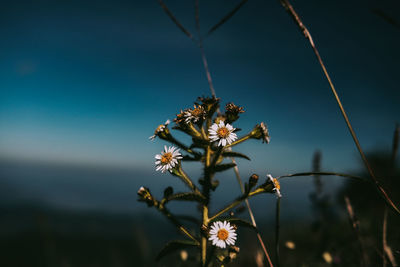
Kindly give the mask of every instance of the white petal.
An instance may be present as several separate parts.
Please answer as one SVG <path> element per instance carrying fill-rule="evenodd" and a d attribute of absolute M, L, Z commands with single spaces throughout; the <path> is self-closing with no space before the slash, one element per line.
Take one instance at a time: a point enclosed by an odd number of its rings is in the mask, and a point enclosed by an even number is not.
<path fill-rule="evenodd" d="M 224 138 L 225 139 L 221 139 L 222 143 L 222 146 L 226 146 L 226 139 Z"/>

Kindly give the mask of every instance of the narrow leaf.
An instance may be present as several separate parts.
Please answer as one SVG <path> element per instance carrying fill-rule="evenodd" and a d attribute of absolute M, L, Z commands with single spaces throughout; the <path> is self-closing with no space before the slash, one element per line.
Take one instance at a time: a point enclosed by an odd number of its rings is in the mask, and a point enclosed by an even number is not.
<path fill-rule="evenodd" d="M 223 152 L 222 155 L 225 157 L 237 157 L 244 158 L 248 160 L 252 160 L 249 157 L 244 154 L 238 152 L 228 151 L 227 152 Z"/>
<path fill-rule="evenodd" d="M 230 218 L 226 220 L 229 221 L 229 222 L 238 226 L 243 227 L 249 228 L 253 230 L 257 231 L 257 228 L 251 223 L 245 220 L 244 220 L 237 218 Z"/>
<path fill-rule="evenodd" d="M 234 163 L 230 163 L 226 164 L 222 164 L 215 166 L 214 171 L 215 172 L 221 172 L 227 170 L 236 166 L 236 164 Z"/>
<path fill-rule="evenodd" d="M 205 200 L 206 199 L 202 196 L 196 193 L 192 192 L 188 192 L 184 193 L 178 193 L 171 195 L 167 198 L 167 201 L 175 200 L 182 201 L 191 201 L 204 202 Z"/>
<path fill-rule="evenodd" d="M 156 261 L 158 261 L 163 257 L 177 250 L 189 247 L 193 247 L 198 246 L 194 241 L 176 240 L 177 241 L 172 241 L 166 244 L 162 250 L 159 253 L 156 258 Z"/>
<path fill-rule="evenodd" d="M 180 160 L 185 161 L 198 161 L 196 158 L 188 156 L 189 155 L 184 155 L 182 159 Z"/>

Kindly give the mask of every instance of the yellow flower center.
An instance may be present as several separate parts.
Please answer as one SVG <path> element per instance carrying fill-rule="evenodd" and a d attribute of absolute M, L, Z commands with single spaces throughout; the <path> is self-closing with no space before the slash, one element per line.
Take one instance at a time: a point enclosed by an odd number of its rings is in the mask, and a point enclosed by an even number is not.
<path fill-rule="evenodd" d="M 225 229 L 220 229 L 217 234 L 217 237 L 221 240 L 225 241 L 228 237 L 229 236 L 229 232 Z"/>
<path fill-rule="evenodd" d="M 274 185 L 276 189 L 280 190 L 280 184 L 276 178 L 274 178 L 273 181 Z"/>
<path fill-rule="evenodd" d="M 168 152 L 166 153 L 165 153 L 162 155 L 160 160 L 163 165 L 164 163 L 164 165 L 169 163 L 171 162 L 173 157 L 172 154 L 173 153 Z"/>
<path fill-rule="evenodd" d="M 217 131 L 218 136 L 221 138 L 227 138 L 229 136 L 230 132 L 226 127 L 220 127 Z"/>

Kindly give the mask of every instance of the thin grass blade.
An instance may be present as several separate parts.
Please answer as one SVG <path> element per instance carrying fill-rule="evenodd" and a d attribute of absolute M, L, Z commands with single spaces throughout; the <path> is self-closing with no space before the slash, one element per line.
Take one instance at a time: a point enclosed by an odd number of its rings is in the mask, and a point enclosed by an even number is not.
<path fill-rule="evenodd" d="M 216 24 L 212 27 L 211 27 L 206 36 L 207 37 L 213 33 L 216 30 L 230 19 L 236 12 L 240 10 L 240 8 L 249 0 L 243 0 L 235 7 L 226 15 Z"/>

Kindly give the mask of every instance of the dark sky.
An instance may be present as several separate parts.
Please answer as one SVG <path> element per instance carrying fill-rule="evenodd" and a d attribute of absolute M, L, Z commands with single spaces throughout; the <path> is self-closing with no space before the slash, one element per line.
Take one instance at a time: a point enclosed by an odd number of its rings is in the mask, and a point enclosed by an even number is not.
<path fill-rule="evenodd" d="M 210 94 L 198 49 L 167 17 L 156 1 L 101 1 L 9 1 L 2 3 L 0 16 L 0 157 L 10 159 L 126 166 L 153 171 L 153 156 L 162 150 L 162 141 L 149 142 L 148 138 L 159 124 L 174 117 L 179 110 L 190 107 L 197 96 Z M 252 161 L 244 165 L 245 169 L 278 174 L 309 169 L 312 155 L 316 149 L 322 150 L 325 168 L 340 171 L 358 168 L 358 156 L 347 129 L 311 49 L 291 19 L 277 1 L 250 0 L 233 18 L 205 40 L 205 47 L 217 94 L 224 103 L 233 102 L 244 107 L 246 111 L 235 126 L 246 132 L 262 120 L 270 127 L 271 144 L 261 146 L 257 140 L 237 148 L 241 151 L 248 153 Z M 396 121 L 400 121 L 399 89 L 400 31 L 371 10 L 378 9 L 399 22 L 400 10 L 398 1 L 354 1 L 344 0 L 310 1 L 300 0 L 292 3 L 311 32 L 330 73 L 365 150 L 390 149 L 392 134 Z M 240 1 L 231 0 L 200 1 L 200 19 L 203 34 Z M 172 10 L 189 31 L 195 32 L 193 1 L 166 1 Z"/>

